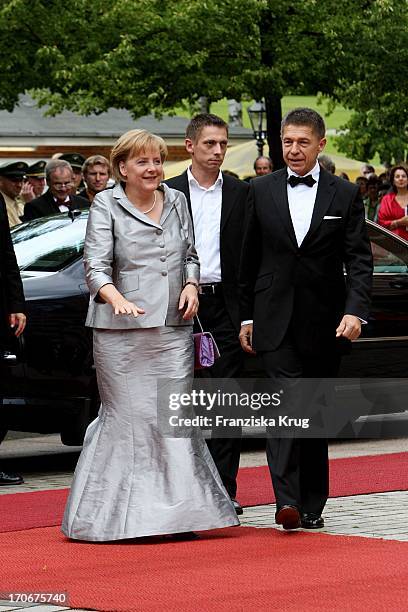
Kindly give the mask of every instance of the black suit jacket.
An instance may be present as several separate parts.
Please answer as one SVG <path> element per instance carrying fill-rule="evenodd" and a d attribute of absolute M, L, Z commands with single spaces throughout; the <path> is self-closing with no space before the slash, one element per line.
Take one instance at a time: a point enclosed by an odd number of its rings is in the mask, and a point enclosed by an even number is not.
<path fill-rule="evenodd" d="M 357 186 L 321 170 L 310 228 L 302 244 L 298 247 L 288 205 L 287 188 L 287 168 L 251 181 L 240 273 L 241 319 L 254 319 L 253 347 L 258 350 L 275 350 L 279 345 L 291 324 L 298 347 L 303 351 L 315 354 L 336 346 L 335 330 L 344 314 L 351 314 L 368 320 L 372 271 L 372 257 L 364 219 L 364 209 Z M 344 266 L 348 274 L 345 279 Z"/>
<path fill-rule="evenodd" d="M 26 221 L 54 214 L 61 214 L 58 206 L 55 202 L 50 190 L 48 189 L 44 194 L 27 203 L 24 208 L 24 221 Z M 71 201 L 70 205 L 72 209 L 82 209 L 90 207 L 90 201 L 79 196 L 71 196 Z"/>
<path fill-rule="evenodd" d="M 88 195 L 87 189 L 85 188 L 81 190 L 77 195 L 82 198 L 87 200 L 88 201 L 88 205 L 90 205 L 90 201 Z"/>
<path fill-rule="evenodd" d="M 238 283 L 239 261 L 242 243 L 246 203 L 249 185 L 246 183 L 228 175 L 223 174 L 222 200 L 220 238 L 220 252 L 222 287 L 226 308 L 235 327 L 239 329 L 240 325 L 238 295 Z M 191 216 L 192 217 L 190 194 L 187 171 L 182 174 L 165 181 L 168 186 L 183 192 L 186 196 Z"/>
<path fill-rule="evenodd" d="M 9 326 L 8 321 L 8 315 L 12 313 L 23 312 L 25 308 L 23 288 L 11 238 L 6 206 L 3 198 L 0 194 L 0 297 L 0 335 L 4 336 L 8 330 Z"/>

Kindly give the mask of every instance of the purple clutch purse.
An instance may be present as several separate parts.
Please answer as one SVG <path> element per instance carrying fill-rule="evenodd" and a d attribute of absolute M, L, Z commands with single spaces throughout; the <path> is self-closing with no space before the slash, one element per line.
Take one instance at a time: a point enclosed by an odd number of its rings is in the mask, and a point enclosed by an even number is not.
<path fill-rule="evenodd" d="M 213 366 L 216 359 L 220 357 L 220 354 L 216 343 L 211 333 L 209 332 L 204 332 L 198 317 L 195 317 L 201 330 L 201 331 L 193 334 L 194 346 L 194 369 L 197 370 Z"/>

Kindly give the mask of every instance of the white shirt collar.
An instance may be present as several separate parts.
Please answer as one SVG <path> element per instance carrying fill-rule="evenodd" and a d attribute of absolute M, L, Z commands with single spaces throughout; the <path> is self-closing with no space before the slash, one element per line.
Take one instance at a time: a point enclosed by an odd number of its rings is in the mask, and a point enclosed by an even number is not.
<path fill-rule="evenodd" d="M 312 170 L 308 172 L 305 176 L 312 175 L 313 178 L 317 181 L 319 180 L 320 170 L 320 165 L 318 161 L 316 161 L 316 163 Z M 287 168 L 288 176 L 299 176 L 299 175 L 292 171 L 289 166 Z"/>
<path fill-rule="evenodd" d="M 65 205 L 70 202 L 70 197 L 71 196 L 67 195 L 64 201 L 65 202 L 61 202 L 54 196 L 53 196 L 55 203 L 60 206 L 61 205 Z"/>
<path fill-rule="evenodd" d="M 191 171 L 191 167 L 192 166 L 188 167 L 187 172 L 188 181 L 190 185 L 192 184 L 202 189 L 210 190 L 214 189 L 218 186 L 223 184 L 223 176 L 221 170 L 219 172 L 218 176 L 216 180 L 212 186 L 208 188 L 204 188 L 204 187 L 200 185 L 193 175 Z"/>

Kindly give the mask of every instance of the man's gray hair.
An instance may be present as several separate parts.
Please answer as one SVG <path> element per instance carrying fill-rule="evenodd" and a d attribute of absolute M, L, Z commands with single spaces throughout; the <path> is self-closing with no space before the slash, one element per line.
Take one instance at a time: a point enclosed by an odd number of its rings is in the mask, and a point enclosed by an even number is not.
<path fill-rule="evenodd" d="M 56 159 L 50 159 L 52 160 L 48 161 L 45 167 L 45 171 L 47 184 L 49 184 L 50 177 L 52 173 L 58 169 L 69 169 L 72 174 L 73 172 L 72 167 L 70 163 L 64 160 Z"/>
<path fill-rule="evenodd" d="M 322 116 L 313 109 L 305 107 L 299 107 L 288 112 L 283 118 L 281 124 L 281 137 L 283 134 L 284 128 L 288 125 L 305 126 L 310 127 L 321 140 L 325 137 L 325 124 Z"/>
<path fill-rule="evenodd" d="M 322 167 L 329 172 L 333 174 L 335 174 L 335 164 L 331 158 L 328 155 L 322 154 L 318 156 L 318 161 L 321 167 Z"/>

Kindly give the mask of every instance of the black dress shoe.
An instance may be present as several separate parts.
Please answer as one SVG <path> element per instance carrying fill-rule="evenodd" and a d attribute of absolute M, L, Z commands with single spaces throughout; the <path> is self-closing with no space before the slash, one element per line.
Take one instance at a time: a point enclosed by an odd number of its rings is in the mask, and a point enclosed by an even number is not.
<path fill-rule="evenodd" d="M 164 538 L 168 538 L 174 541 L 193 541 L 201 538 L 200 537 L 200 536 L 194 532 L 179 532 L 181 533 L 169 534 Z"/>
<path fill-rule="evenodd" d="M 301 519 L 301 524 L 302 528 L 307 529 L 319 529 L 324 527 L 324 521 L 323 517 L 317 514 L 313 513 L 303 513 Z"/>
<path fill-rule="evenodd" d="M 288 530 L 296 529 L 300 527 L 301 523 L 300 514 L 298 509 L 294 506 L 289 505 L 285 505 L 278 509 L 275 515 L 275 519 L 276 523 L 282 525 L 283 529 Z"/>
<path fill-rule="evenodd" d="M 0 472 L 0 486 L 6 486 L 23 484 L 24 482 L 23 478 L 19 475 L 14 473 L 8 473 L 1 471 Z"/>
<path fill-rule="evenodd" d="M 237 515 L 242 515 L 243 513 L 243 509 L 239 502 L 234 498 L 231 498 L 235 511 Z"/>

